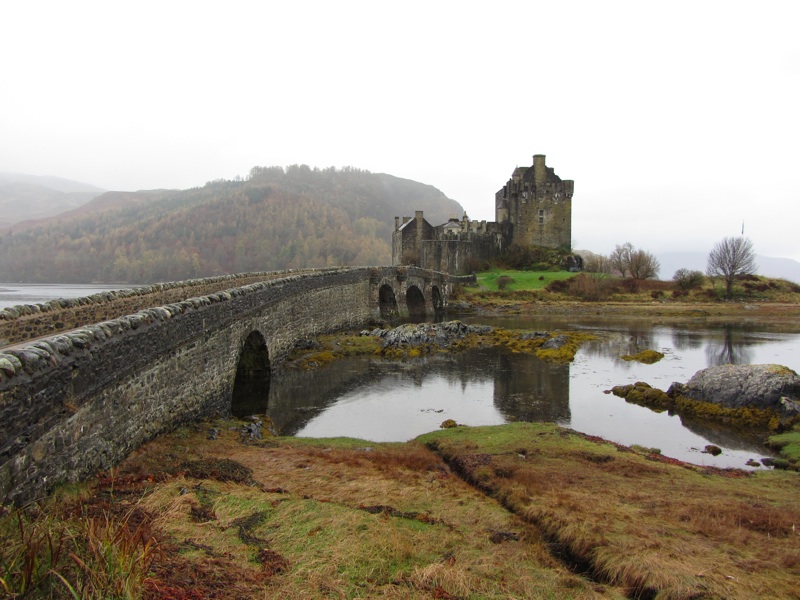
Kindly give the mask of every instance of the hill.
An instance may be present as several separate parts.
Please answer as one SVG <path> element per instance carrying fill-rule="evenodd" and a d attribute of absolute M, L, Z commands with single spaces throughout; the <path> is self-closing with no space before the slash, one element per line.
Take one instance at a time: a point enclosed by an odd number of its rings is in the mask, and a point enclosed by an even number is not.
<path fill-rule="evenodd" d="M 424 210 L 436 224 L 463 213 L 462 207 L 432 186 L 387 175 L 350 168 L 311 169 L 303 164 L 289 167 L 254 167 L 246 180 L 217 180 L 189 190 L 157 190 L 137 192 L 108 192 L 81 206 L 51 219 L 17 224 L 0 238 L 0 281 L 72 283 L 81 282 L 145 283 L 240 272 L 316 266 L 382 264 L 391 263 L 390 239 L 396 215 L 414 215 L 413 210 Z"/>
<path fill-rule="evenodd" d="M 103 190 L 94 186 L 61 178 L 12 173 L 0 173 L 0 228 L 5 228 L 24 220 L 46 218 L 54 216 L 65 211 L 82 205 L 101 194 Z"/>

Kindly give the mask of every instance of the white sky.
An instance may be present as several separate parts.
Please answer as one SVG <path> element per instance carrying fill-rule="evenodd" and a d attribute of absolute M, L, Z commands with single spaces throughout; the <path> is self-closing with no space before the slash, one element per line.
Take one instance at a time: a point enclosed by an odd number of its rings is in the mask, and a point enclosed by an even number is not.
<path fill-rule="evenodd" d="M 743 223 L 759 254 L 800 258 L 797 230 L 800 219 L 800 1 L 619 1 L 363 1 L 159 1 L 0 1 L 0 171 L 62 176 L 115 190 L 194 187 L 213 179 L 246 176 L 252 165 L 352 166 L 430 183 L 464 205 L 471 218 L 493 220 L 494 195 L 517 166 L 530 166 L 533 154 L 542 153 L 561 178 L 575 180 L 573 246 L 604 253 L 626 240 L 653 252 L 707 250 L 722 236 L 739 234 Z"/>

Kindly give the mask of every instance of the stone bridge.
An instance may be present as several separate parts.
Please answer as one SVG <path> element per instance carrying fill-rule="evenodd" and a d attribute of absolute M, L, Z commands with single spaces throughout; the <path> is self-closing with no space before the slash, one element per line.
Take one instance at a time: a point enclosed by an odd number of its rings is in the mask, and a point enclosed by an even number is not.
<path fill-rule="evenodd" d="M 144 442 L 187 421 L 210 415 L 229 414 L 248 389 L 268 389 L 270 377 L 279 376 L 281 365 L 297 341 L 326 331 L 360 327 L 378 319 L 397 316 L 422 318 L 444 309 L 454 285 L 474 281 L 474 277 L 456 277 L 412 267 L 360 267 L 247 274 L 164 284 L 0 311 L 0 425 L 0 501 L 19 503 L 48 493 L 57 483 L 82 480 L 100 470 L 110 468 Z"/>

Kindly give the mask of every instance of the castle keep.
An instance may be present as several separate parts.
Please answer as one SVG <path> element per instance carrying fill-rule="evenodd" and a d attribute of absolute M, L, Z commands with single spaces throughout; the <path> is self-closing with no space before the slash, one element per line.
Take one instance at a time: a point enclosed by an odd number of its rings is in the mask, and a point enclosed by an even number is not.
<path fill-rule="evenodd" d="M 573 180 L 561 180 L 545 162 L 545 155 L 533 155 L 533 166 L 516 168 L 508 181 L 495 195 L 495 222 L 470 221 L 465 213 L 462 219 L 452 218 L 445 224 L 433 227 L 424 219 L 422 211 L 416 211 L 415 217 L 395 217 L 395 229 L 392 239 L 392 265 L 415 265 L 428 269 L 456 274 L 466 274 L 482 262 L 496 258 L 513 244 L 526 248 L 540 247 L 569 249 L 571 245 L 571 206 L 574 184 Z"/>

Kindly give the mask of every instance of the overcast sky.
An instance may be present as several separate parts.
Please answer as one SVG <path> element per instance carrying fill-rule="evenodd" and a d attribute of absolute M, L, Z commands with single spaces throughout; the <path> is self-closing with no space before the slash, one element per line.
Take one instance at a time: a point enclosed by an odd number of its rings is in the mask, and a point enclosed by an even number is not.
<path fill-rule="evenodd" d="M 800 1 L 526 1 L 522 2 L 378 1 L 261 2 L 28 0 L 0 2 L 0 171 L 60 176 L 115 190 L 195 187 L 213 179 L 246 176 L 252 165 L 352 166 L 429 183 L 463 205 L 471 218 L 493 220 L 494 195 L 517 166 L 530 166 L 533 154 L 541 152 L 562 179 L 574 179 L 573 246 L 606 253 L 625 240 L 654 252 L 708 250 L 720 237 L 739 234 L 743 224 L 758 253 L 800 259 L 800 33 Z"/>

